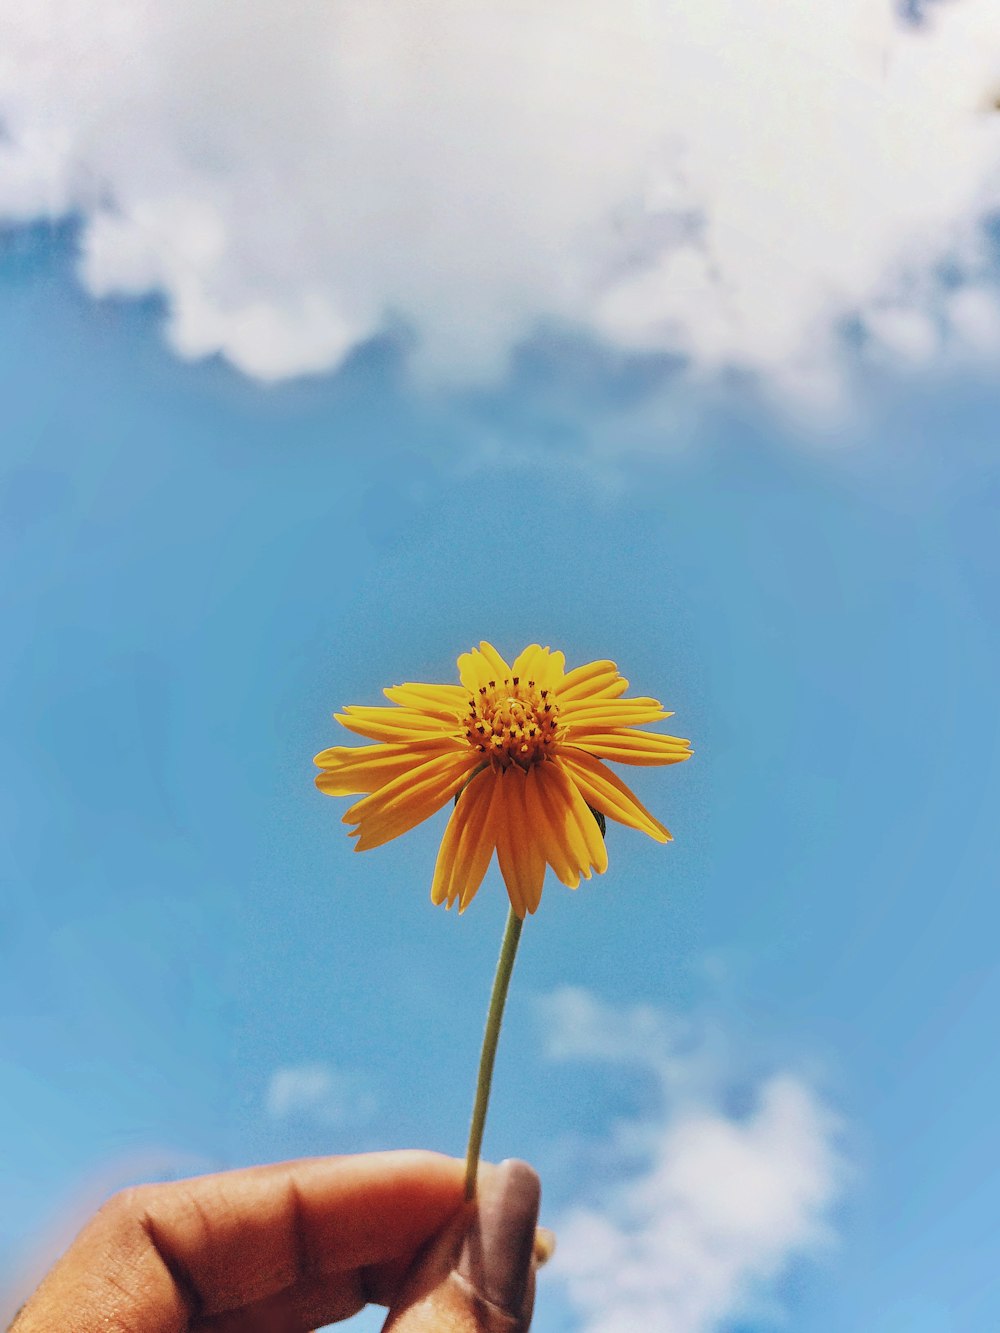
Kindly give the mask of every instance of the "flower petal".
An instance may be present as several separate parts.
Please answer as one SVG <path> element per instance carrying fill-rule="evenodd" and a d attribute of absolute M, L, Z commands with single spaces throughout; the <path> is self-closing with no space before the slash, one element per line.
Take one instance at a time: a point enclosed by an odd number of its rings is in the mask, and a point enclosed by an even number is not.
<path fill-rule="evenodd" d="M 515 661 L 512 670 L 512 678 L 516 676 L 522 685 L 531 683 L 539 690 L 555 691 L 559 686 L 564 676 L 565 656 L 562 652 L 553 652 L 548 648 L 533 644 L 525 648 Z"/>
<path fill-rule="evenodd" d="M 383 689 L 383 694 L 394 703 L 432 718 L 453 723 L 461 720 L 468 710 L 468 693 L 460 686 L 407 683 Z"/>
<path fill-rule="evenodd" d="M 458 666 L 462 686 L 471 694 L 477 693 L 481 687 L 510 678 L 512 674 L 511 669 L 493 646 L 485 641 L 481 641 L 479 648 L 458 656 Z"/>
<path fill-rule="evenodd" d="M 601 660 L 579 666 L 565 675 L 559 687 L 558 700 L 561 705 L 572 700 L 601 697 L 613 698 L 622 694 L 628 687 L 628 681 L 621 677 L 615 663 L 608 660 Z"/>
<path fill-rule="evenodd" d="M 445 720 L 411 709 L 393 707 L 348 705 L 342 712 L 334 715 L 337 721 L 347 729 L 371 740 L 393 742 L 401 742 L 411 739 L 419 741 L 435 736 L 450 735 L 460 736 L 461 732 L 457 717 Z"/>
<path fill-rule="evenodd" d="M 538 907 L 541 895 L 546 863 L 533 829 L 527 818 L 525 804 L 525 771 L 515 765 L 502 772 L 498 779 L 500 801 L 497 822 L 497 853 L 499 865 L 515 913 L 523 919 L 525 913 L 533 913 Z"/>
<path fill-rule="evenodd" d="M 530 679 L 534 679 L 534 674 L 547 651 L 536 643 L 527 646 L 515 659 L 512 668 L 512 677 L 517 676 L 519 680 L 526 682 Z"/>
<path fill-rule="evenodd" d="M 466 752 L 440 754 L 405 772 L 353 805 L 343 816 L 343 822 L 356 825 L 351 835 L 357 837 L 356 850 L 366 850 L 384 843 L 409 830 L 435 813 L 460 787 L 475 763 L 475 755 Z"/>
<path fill-rule="evenodd" d="M 602 874 L 607 868 L 608 860 L 606 847 L 596 820 L 579 791 L 557 758 L 549 763 L 539 766 L 539 782 L 553 826 L 557 831 L 573 866 L 585 878 L 591 878 L 591 868 Z"/>
<path fill-rule="evenodd" d="M 495 847 L 495 823 L 493 812 L 498 784 L 493 769 L 485 769 L 472 778 L 461 792 L 445 832 L 437 859 L 431 891 L 431 899 L 436 905 L 445 902 L 449 908 L 458 899 L 460 913 L 474 897 L 484 877 Z"/>
<path fill-rule="evenodd" d="M 665 765 L 683 761 L 691 757 L 692 752 L 688 740 L 660 734 L 621 728 L 609 730 L 586 730 L 574 731 L 572 738 L 573 745 L 603 759 L 640 766 Z"/>
<path fill-rule="evenodd" d="M 650 698 L 628 698 L 602 699 L 586 698 L 559 704 L 560 720 L 566 725 L 575 729 L 586 729 L 615 728 L 663 720 L 673 715 L 664 709 L 660 701 Z"/>
<path fill-rule="evenodd" d="M 340 796 L 369 793 L 439 754 L 457 751 L 458 742 L 444 736 L 426 741 L 353 747 L 331 747 L 316 756 L 314 763 L 323 770 L 315 779 L 316 786 L 326 794 Z"/>
<path fill-rule="evenodd" d="M 316 774 L 316 786 L 328 796 L 363 796 L 404 775 L 441 753 L 457 753 L 454 745 L 435 745 L 360 745 L 355 748 L 348 745 L 338 745 L 317 755 L 315 761 L 325 771 Z"/>
<path fill-rule="evenodd" d="M 525 790 L 526 817 L 535 834 L 544 857 L 559 879 L 570 888 L 577 888 L 580 881 L 580 873 L 561 833 L 557 823 L 550 814 L 543 790 L 545 779 L 542 775 L 551 765 L 545 763 L 531 766 L 526 775 Z"/>
<path fill-rule="evenodd" d="M 567 747 L 560 751 L 560 761 L 568 771 L 587 804 L 621 823 L 644 832 L 657 841 L 664 843 L 673 840 L 669 830 L 648 811 L 626 785 L 598 759 L 583 751 Z"/>

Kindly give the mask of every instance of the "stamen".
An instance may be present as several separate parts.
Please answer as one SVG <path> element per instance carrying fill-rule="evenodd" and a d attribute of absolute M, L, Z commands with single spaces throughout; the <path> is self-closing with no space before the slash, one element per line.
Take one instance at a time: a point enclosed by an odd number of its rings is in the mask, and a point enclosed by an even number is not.
<path fill-rule="evenodd" d="M 487 753 L 495 768 L 506 768 L 515 763 L 525 770 L 547 755 L 553 741 L 559 738 L 558 709 L 549 698 L 550 690 L 537 690 L 534 681 L 523 683 L 519 677 L 503 679 L 501 690 L 495 681 L 479 687 L 477 693 L 470 696 L 465 732 L 470 747 L 478 753 Z"/>

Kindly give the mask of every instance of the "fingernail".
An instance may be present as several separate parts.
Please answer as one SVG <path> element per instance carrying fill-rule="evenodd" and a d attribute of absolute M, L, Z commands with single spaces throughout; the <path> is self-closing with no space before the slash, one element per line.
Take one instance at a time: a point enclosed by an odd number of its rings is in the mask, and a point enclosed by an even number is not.
<path fill-rule="evenodd" d="M 525 1303 L 540 1200 L 540 1183 L 537 1174 L 527 1163 L 509 1159 L 481 1177 L 476 1200 L 476 1212 L 465 1237 L 455 1269 L 483 1299 L 515 1317 L 520 1317 Z"/>

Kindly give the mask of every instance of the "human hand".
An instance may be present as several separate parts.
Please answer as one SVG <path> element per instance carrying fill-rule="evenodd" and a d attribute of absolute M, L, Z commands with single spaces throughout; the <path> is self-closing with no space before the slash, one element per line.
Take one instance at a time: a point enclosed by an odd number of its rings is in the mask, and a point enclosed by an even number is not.
<path fill-rule="evenodd" d="M 527 1333 L 533 1302 L 539 1180 L 529 1166 L 516 1162 L 481 1167 L 476 1204 L 463 1204 L 463 1163 L 434 1154 L 410 1151 L 299 1161 L 126 1190 L 109 1201 L 87 1225 L 15 1320 L 9 1333 L 221 1333 L 299 1333 L 348 1318 L 371 1302 L 392 1307 L 384 1329 L 399 1333 Z"/>

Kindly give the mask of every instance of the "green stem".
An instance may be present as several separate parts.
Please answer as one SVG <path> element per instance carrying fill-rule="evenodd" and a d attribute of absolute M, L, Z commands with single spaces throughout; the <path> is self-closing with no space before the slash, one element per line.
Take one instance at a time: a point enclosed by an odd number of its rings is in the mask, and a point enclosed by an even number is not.
<path fill-rule="evenodd" d="M 475 1100 L 469 1136 L 466 1160 L 465 1196 L 468 1201 L 475 1197 L 477 1174 L 497 1047 L 508 989 L 523 923 L 511 907 L 509 912 L 493 985 L 480 1060 Z"/>

